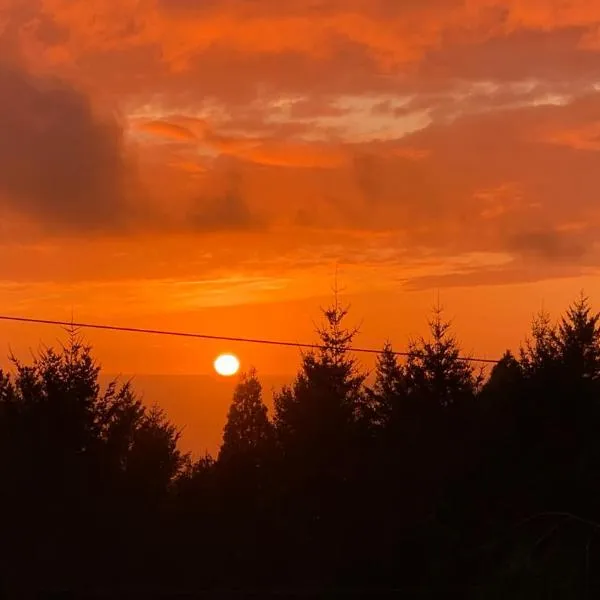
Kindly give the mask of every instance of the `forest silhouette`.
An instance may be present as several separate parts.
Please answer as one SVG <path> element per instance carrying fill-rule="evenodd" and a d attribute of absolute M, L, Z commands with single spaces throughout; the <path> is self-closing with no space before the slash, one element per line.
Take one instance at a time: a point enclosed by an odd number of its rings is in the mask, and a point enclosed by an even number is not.
<path fill-rule="evenodd" d="M 508 352 L 485 375 L 464 355 L 441 308 L 433 311 L 427 336 L 411 341 L 402 360 L 387 342 L 377 359 L 374 378 L 369 378 L 350 350 L 357 331 L 348 325 L 347 308 L 334 299 L 317 331 L 320 348 L 303 354 L 294 383 L 276 392 L 272 415 L 264 403 L 259 374 L 253 369 L 239 377 L 217 457 L 193 458 L 178 448 L 180 433 L 162 410 L 145 406 L 130 383 L 99 385 L 100 369 L 79 331 L 71 329 L 62 348 L 41 350 L 28 365 L 13 357 L 10 373 L 0 373 L 0 466 L 2 523 L 0 585 L 3 591 L 62 592 L 112 597 L 161 592 L 238 598 L 240 594 L 325 597 L 346 592 L 470 598 L 587 598 L 599 592 L 600 582 L 600 316 L 582 294 L 555 324 L 547 313 L 538 314 L 517 356 Z"/>

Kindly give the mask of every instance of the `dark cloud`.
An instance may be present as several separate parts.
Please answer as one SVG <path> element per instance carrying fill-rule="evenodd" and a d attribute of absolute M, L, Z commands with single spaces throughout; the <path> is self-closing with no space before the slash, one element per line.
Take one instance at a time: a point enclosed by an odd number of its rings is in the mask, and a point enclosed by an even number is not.
<path fill-rule="evenodd" d="M 361 154 L 356 153 L 353 162 L 357 187 L 367 201 L 376 202 L 380 200 L 383 193 L 382 187 L 385 182 L 381 175 L 381 164 L 383 161 L 373 154 L 370 155 L 365 153 Z"/>
<path fill-rule="evenodd" d="M 581 40 L 587 28 L 566 27 L 562 29 L 549 29 L 545 31 L 518 30 L 505 35 L 486 36 L 478 42 L 465 35 L 461 44 L 457 36 L 427 54 L 419 66 L 416 80 L 427 84 L 465 80 L 484 81 L 513 81 L 534 80 L 562 84 L 567 78 L 571 85 L 576 85 L 578 80 L 595 81 L 600 74 L 597 50 L 582 47 Z"/>
<path fill-rule="evenodd" d="M 206 232 L 229 231 L 241 231 L 261 229 L 264 225 L 264 221 L 252 211 L 242 197 L 234 192 L 221 196 L 197 201 L 196 205 L 189 218 L 188 222 L 195 231 Z"/>
<path fill-rule="evenodd" d="M 303 208 L 297 209 L 297 211 L 293 219 L 293 224 L 299 227 L 312 227 L 317 224 L 314 213 L 313 213 Z"/>
<path fill-rule="evenodd" d="M 534 231 L 515 235 L 508 241 L 508 247 L 514 252 L 528 256 L 532 256 L 551 261 L 569 261 L 581 259 L 586 253 L 586 246 L 578 239 L 572 235 L 568 235 L 552 231 Z"/>
<path fill-rule="evenodd" d="M 73 230 L 105 228 L 121 221 L 123 216 L 126 173 L 122 144 L 122 133 L 117 123 L 96 118 L 88 98 L 62 81 L 46 77 L 36 76 L 18 69 L 0 64 L 0 197 L 12 209 L 34 218 L 49 226 Z"/>

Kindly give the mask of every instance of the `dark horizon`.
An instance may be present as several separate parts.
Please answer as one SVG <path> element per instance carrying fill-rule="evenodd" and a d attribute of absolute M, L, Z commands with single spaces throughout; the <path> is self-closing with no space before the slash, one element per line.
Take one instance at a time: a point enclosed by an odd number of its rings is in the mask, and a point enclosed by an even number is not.
<path fill-rule="evenodd" d="M 15 361 L 12 375 L 0 373 L 0 478 L 7 493 L 0 497 L 2 513 L 10 516 L 5 543 L 0 545 L 0 583 L 8 593 L 64 591 L 76 596 L 93 591 L 112 598 L 126 591 L 230 597 L 249 594 L 329 597 L 334 594 L 417 594 L 425 598 L 452 591 L 465 598 L 529 598 L 551 593 L 568 599 L 600 591 L 600 551 L 592 545 L 600 529 L 600 334 L 600 316 L 583 294 L 557 319 L 540 312 L 516 357 L 508 351 L 486 376 L 465 356 L 441 307 L 433 312 L 428 334 L 412 342 L 403 361 L 387 343 L 377 357 L 375 377 L 371 381 L 350 350 L 356 332 L 336 296 L 316 330 L 320 349 L 302 354 L 295 381 L 277 389 L 271 409 L 261 375 L 251 368 L 237 378 L 217 380 L 216 387 L 232 391 L 217 452 L 189 452 L 180 436 L 180 425 L 164 407 L 154 407 L 140 396 L 136 380 L 108 386 L 79 330 L 72 328 L 60 350 L 43 349 L 29 364 Z M 164 376 L 172 411 L 199 398 Z M 197 389 L 203 399 L 215 400 L 207 383 L 216 383 L 212 376 L 186 377 L 205 384 Z"/>

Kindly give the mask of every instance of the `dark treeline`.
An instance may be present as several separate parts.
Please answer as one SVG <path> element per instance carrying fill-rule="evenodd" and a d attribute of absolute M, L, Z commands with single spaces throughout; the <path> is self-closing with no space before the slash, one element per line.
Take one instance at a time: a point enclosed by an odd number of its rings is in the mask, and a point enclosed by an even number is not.
<path fill-rule="evenodd" d="M 272 416 L 267 413 L 258 376 L 253 370 L 241 377 L 233 398 L 218 457 L 193 460 L 178 449 L 179 433 L 160 410 L 145 407 L 130 385 L 98 386 L 99 368 L 75 330 L 60 351 L 44 350 L 28 365 L 15 360 L 11 376 L 0 373 L 0 462 L 2 522 L 0 584 L 5 591 L 65 590 L 111 594 L 153 591 L 232 594 L 236 591 L 313 593 L 400 591 L 417 595 L 474 598 L 589 598 L 600 590 L 600 320 L 582 296 L 555 325 L 546 315 L 539 315 L 518 355 L 507 352 L 486 377 L 464 357 L 441 310 L 434 311 L 428 336 L 410 343 L 407 359 L 400 361 L 388 343 L 379 354 L 372 384 L 349 350 L 356 332 L 346 327 L 346 310 L 336 302 L 324 312 L 324 325 L 318 332 L 322 349 L 304 355 L 293 385 L 276 392 Z"/>

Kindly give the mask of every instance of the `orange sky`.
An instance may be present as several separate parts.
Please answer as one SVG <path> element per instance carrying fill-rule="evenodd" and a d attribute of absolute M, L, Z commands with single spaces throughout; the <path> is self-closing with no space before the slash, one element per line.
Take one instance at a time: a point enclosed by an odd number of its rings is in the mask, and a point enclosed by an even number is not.
<path fill-rule="evenodd" d="M 193 330 L 205 333 L 312 341 L 312 324 L 332 285 L 336 266 L 356 323 L 363 323 L 359 344 L 380 347 L 387 336 L 402 350 L 409 336 L 425 331 L 427 313 L 439 293 L 467 351 L 493 358 L 522 339 L 532 314 L 543 305 L 556 313 L 583 288 L 594 298 L 600 298 L 598 173 L 600 168 L 600 5 L 581 0 L 93 0 L 0 0 L 0 312 L 27 316 L 98 321 L 113 324 Z M 264 373 L 292 373 L 298 364 L 297 351 L 90 332 L 105 369 L 112 373 L 201 373 L 209 371 L 215 352 L 233 349 Z M 27 349 L 59 338 L 60 330 L 0 323 L 0 351 L 26 355 Z"/>

